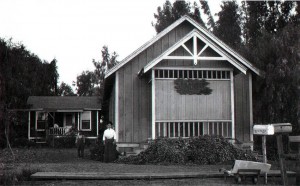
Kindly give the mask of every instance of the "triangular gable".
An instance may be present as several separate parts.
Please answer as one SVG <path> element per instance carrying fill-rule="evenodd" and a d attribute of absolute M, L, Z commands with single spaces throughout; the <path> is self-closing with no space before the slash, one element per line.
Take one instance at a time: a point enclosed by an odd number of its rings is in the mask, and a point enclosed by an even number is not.
<path fill-rule="evenodd" d="M 150 62 L 144 67 L 143 72 L 145 73 L 156 65 L 164 59 L 171 59 L 175 60 L 179 59 L 184 60 L 193 60 L 196 66 L 199 60 L 220 60 L 229 62 L 238 69 L 246 75 L 247 68 L 222 49 L 216 44 L 212 42 L 197 30 L 195 29 L 188 34 L 167 50 L 159 56 Z M 184 52 L 188 55 L 176 55 L 176 50 L 181 49 L 179 48 L 183 48 L 186 52 Z M 191 45 L 191 39 L 193 47 L 187 47 Z M 211 52 L 205 52 L 209 50 Z"/>
<path fill-rule="evenodd" d="M 217 44 L 222 50 L 227 52 L 228 54 L 233 56 L 238 62 L 251 70 L 258 75 L 262 75 L 262 72 L 248 61 L 237 53 L 227 45 L 220 40 L 215 36 L 204 28 L 198 23 L 194 20 L 188 16 L 183 16 L 157 35 L 153 38 L 147 42 L 135 51 L 125 58 L 119 63 L 112 68 L 106 73 L 105 78 L 109 77 L 111 75 L 127 63 L 146 49 L 164 36 L 183 22 L 187 21 L 193 25 L 198 31 L 211 41 Z"/>

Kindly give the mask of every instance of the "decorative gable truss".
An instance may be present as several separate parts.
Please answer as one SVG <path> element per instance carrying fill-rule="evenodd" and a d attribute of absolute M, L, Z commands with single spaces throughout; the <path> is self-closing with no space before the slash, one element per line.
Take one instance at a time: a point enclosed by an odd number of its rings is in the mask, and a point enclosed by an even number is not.
<path fill-rule="evenodd" d="M 247 69 L 244 65 L 240 63 L 233 57 L 225 51 L 219 46 L 197 30 L 198 29 L 194 29 L 188 34 L 183 38 L 163 53 L 153 60 L 146 65 L 142 70 L 143 73 L 145 73 L 151 69 L 161 61 L 165 59 L 178 60 L 193 60 L 194 65 L 197 65 L 198 60 L 216 60 L 227 61 L 238 69 L 245 74 L 246 74 Z"/>

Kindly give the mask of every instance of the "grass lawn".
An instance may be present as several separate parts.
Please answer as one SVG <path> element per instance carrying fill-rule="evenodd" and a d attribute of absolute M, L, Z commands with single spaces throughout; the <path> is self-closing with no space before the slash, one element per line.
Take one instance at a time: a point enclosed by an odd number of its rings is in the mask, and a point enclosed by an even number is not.
<path fill-rule="evenodd" d="M 14 161 L 11 152 L 7 149 L 0 150 L 0 173 L 9 175 L 16 174 L 20 174 L 24 173 L 30 174 L 39 171 L 46 172 L 50 171 L 61 172 L 98 172 L 121 173 L 138 173 L 142 172 L 145 173 L 174 172 L 194 172 L 213 171 L 217 171 L 222 167 L 229 169 L 232 165 L 167 165 L 169 166 L 161 165 L 133 165 L 125 164 L 107 163 L 91 160 L 89 157 L 89 149 L 85 149 L 85 158 L 77 158 L 77 149 L 73 148 L 69 149 L 39 148 L 14 148 L 15 159 Z M 176 179 L 174 180 L 131 180 L 123 181 L 125 180 L 117 181 L 110 180 L 88 181 L 74 181 L 70 180 L 58 181 L 36 182 L 31 182 L 32 185 L 46 185 L 50 183 L 53 185 L 107 185 L 152 185 L 197 185 L 200 183 L 204 185 L 217 185 L 219 184 L 224 185 L 223 179 Z M 20 177 L 18 184 L 29 184 L 26 181 L 20 182 Z M 228 183 L 234 183 L 232 180 Z M 277 168 L 275 166 L 271 168 Z"/>

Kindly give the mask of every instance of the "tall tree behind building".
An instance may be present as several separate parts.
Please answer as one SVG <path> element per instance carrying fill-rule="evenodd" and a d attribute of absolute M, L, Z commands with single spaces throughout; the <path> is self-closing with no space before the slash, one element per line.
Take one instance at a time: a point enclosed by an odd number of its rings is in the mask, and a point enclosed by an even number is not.
<path fill-rule="evenodd" d="M 119 62 L 117 60 L 118 54 L 115 52 L 110 53 L 108 47 L 104 45 L 101 51 L 101 60 L 97 61 L 94 58 L 92 62 L 96 70 L 92 71 L 83 71 L 81 75 L 77 76 L 77 83 L 76 81 L 77 87 L 77 94 L 81 96 L 98 96 L 102 99 L 104 86 L 103 86 L 105 74 L 107 70 L 111 69 L 111 68 Z"/>
<path fill-rule="evenodd" d="M 181 17 L 185 15 L 188 15 L 196 20 L 198 23 L 206 28 L 204 21 L 202 20 L 201 13 L 197 4 L 194 1 L 193 7 L 191 7 L 190 3 L 185 1 L 175 1 L 172 5 L 169 0 L 166 0 L 166 1 L 161 9 L 160 5 L 157 9 L 157 13 L 154 14 L 154 18 L 156 19 L 156 22 L 151 24 L 154 26 L 154 27 L 157 33 L 159 33 L 170 25 Z"/>
<path fill-rule="evenodd" d="M 241 44 L 241 21 L 239 11 L 239 7 L 236 1 L 223 1 L 221 5 L 221 10 L 217 15 L 219 16 L 219 20 L 216 23 L 213 33 L 224 42 L 235 49 L 239 48 Z"/>

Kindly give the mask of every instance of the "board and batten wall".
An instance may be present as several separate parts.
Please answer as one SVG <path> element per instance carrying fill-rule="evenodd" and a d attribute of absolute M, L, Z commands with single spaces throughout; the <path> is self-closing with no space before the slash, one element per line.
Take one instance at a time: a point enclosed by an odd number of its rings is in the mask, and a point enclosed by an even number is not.
<path fill-rule="evenodd" d="M 253 139 L 252 134 L 253 136 L 252 127 L 253 123 L 252 108 L 252 75 L 248 71 L 246 75 L 242 73 L 238 74 L 234 76 L 234 83 L 235 105 L 235 127 L 236 139 L 243 142 L 248 142 L 253 141 Z"/>
<path fill-rule="evenodd" d="M 156 79 L 156 96 L 155 94 L 156 101 L 156 120 L 160 121 L 169 120 L 177 121 L 192 120 L 231 120 L 231 111 L 230 88 L 230 80 L 226 81 L 209 80 L 209 86 L 212 90 L 212 93 L 209 95 L 181 95 L 177 93 L 174 87 L 174 80 L 164 79 Z"/>
<path fill-rule="evenodd" d="M 145 141 L 152 136 L 151 129 L 151 118 L 151 84 L 150 77 L 146 74 L 143 78 L 138 77 L 138 72 L 147 64 L 177 42 L 195 28 L 189 22 L 183 22 L 160 39 L 139 54 L 116 72 L 118 77 L 117 83 L 118 88 L 114 88 L 114 93 L 118 89 L 118 100 L 113 100 L 114 103 L 118 101 L 118 116 L 113 116 L 109 113 L 109 119 L 118 123 L 118 142 L 135 143 Z M 114 104 L 111 102 L 109 111 L 115 113 L 116 111 L 112 109 Z M 112 102 L 113 93 L 111 94 L 110 101 Z"/>

